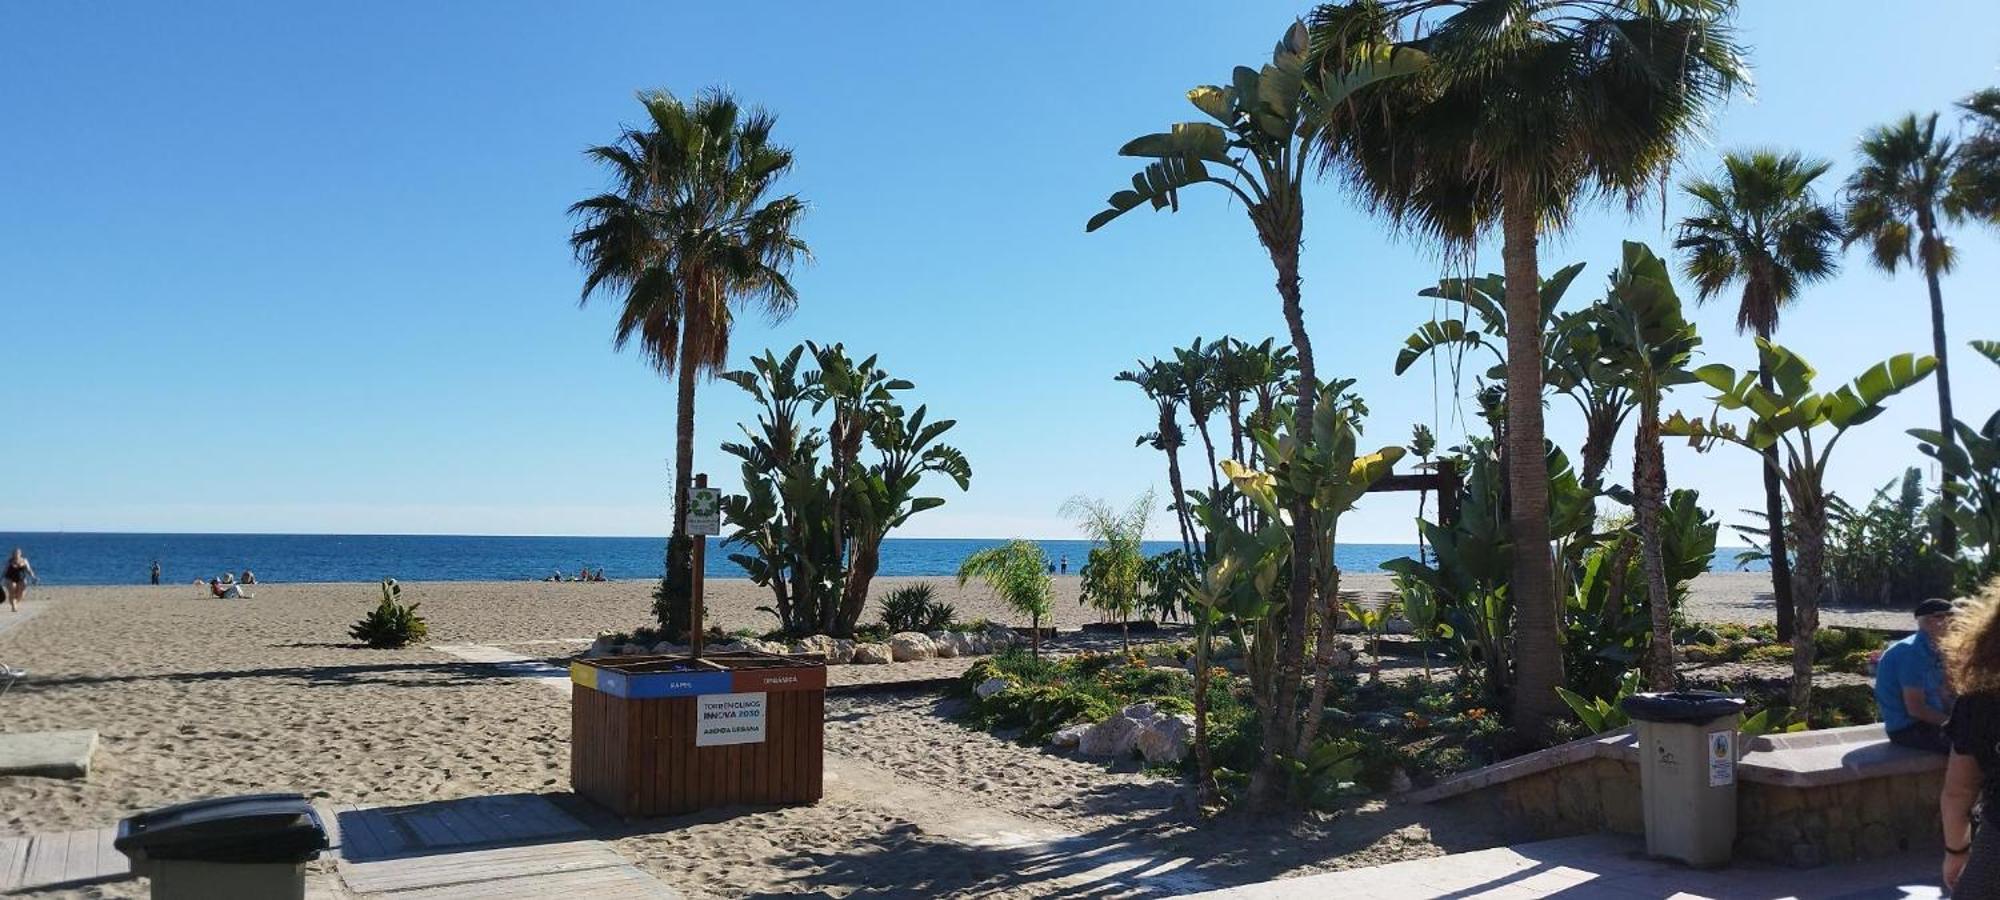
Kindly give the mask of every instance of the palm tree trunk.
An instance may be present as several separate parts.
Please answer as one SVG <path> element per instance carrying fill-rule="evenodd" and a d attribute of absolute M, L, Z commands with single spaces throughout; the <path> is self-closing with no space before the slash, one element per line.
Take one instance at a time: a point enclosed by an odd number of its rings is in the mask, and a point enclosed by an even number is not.
<path fill-rule="evenodd" d="M 853 543 L 853 559 L 846 574 L 847 582 L 841 598 L 841 609 L 834 634 L 843 637 L 851 636 L 865 608 L 872 581 L 879 569 L 881 538 L 874 535 L 856 536 Z"/>
<path fill-rule="evenodd" d="M 1636 515 L 1641 537 L 1642 566 L 1646 580 L 1651 626 L 1651 638 L 1644 666 L 1648 688 L 1655 691 L 1674 690 L 1676 679 L 1671 618 L 1671 601 L 1661 545 L 1660 518 L 1666 495 L 1666 478 L 1656 396 L 1644 401 L 1635 444 L 1634 496 Z"/>
<path fill-rule="evenodd" d="M 1320 612 L 1313 664 L 1313 681 L 1305 714 L 1305 720 L 1298 739 L 1295 757 L 1304 759 L 1318 735 L 1319 726 L 1323 716 L 1325 701 L 1331 679 L 1332 657 L 1338 620 L 1333 611 L 1338 602 L 1340 571 L 1335 566 L 1329 579 L 1330 583 L 1322 593 L 1325 598 Z M 1329 540 L 1329 549 L 1334 544 Z"/>
<path fill-rule="evenodd" d="M 1934 353 L 1936 360 L 1936 382 L 1939 401 L 1939 429 L 1947 447 L 1955 446 L 1956 439 L 1947 358 L 1947 340 L 1939 275 L 1936 266 L 1927 262 L 1925 268 L 1931 312 Z M 1948 556 L 1955 556 L 1958 549 L 1955 522 L 1948 516 L 1940 516 L 1937 524 L 1936 541 L 1937 549 Z M 1949 469 L 1942 469 L 1941 474 L 1941 488 L 1947 496 L 1955 478 Z M 1938 240 L 1926 227 L 1925 244 L 1933 247 Z"/>
<path fill-rule="evenodd" d="M 693 469 L 697 367 L 688 350 L 687 329 L 691 324 L 684 320 L 681 351 L 677 372 L 676 439 L 673 502 L 674 508 L 670 545 L 688 542 L 687 525 Z M 685 629 L 691 621 L 692 596 L 684 592 L 670 598 L 673 608 L 669 611 L 673 622 L 670 631 Z M 668 574 L 668 582 L 686 588 L 692 584 L 691 555 L 669 553 L 669 565 L 679 570 Z"/>
<path fill-rule="evenodd" d="M 1763 470 L 1769 553 L 1778 640 L 1790 642 L 1795 632 L 1795 597 L 1789 541 L 1786 529 L 1785 507 L 1780 472 L 1781 463 L 1777 444 L 1764 449 Z M 1772 375 L 1759 361 L 1759 384 L 1767 391 L 1775 391 Z M 1768 333 L 1761 336 L 1769 340 Z"/>
<path fill-rule="evenodd" d="M 1503 212 L 1503 257 L 1506 280 L 1507 342 L 1507 407 L 1506 432 L 1510 527 L 1513 547 L 1509 594 L 1514 608 L 1516 677 L 1512 708 L 1515 728 L 1536 743 L 1548 740 L 1563 708 L 1555 688 L 1563 684 L 1564 675 L 1550 550 L 1549 505 L 1542 402 L 1542 347 L 1537 246 L 1538 221 L 1532 206 L 1522 197 L 1508 197 Z"/>
<path fill-rule="evenodd" d="M 1813 638 L 1818 624 L 1818 599 L 1824 584 L 1824 546 L 1826 523 L 1824 503 L 1818 498 L 1794 494 L 1795 527 L 1798 538 L 1798 566 L 1795 572 L 1795 627 L 1792 639 L 1794 669 L 1789 699 L 1796 715 L 1802 722 L 1809 716 L 1815 648 Z"/>
<path fill-rule="evenodd" d="M 1267 698 L 1269 728 L 1264 736 L 1261 758 L 1250 783 L 1252 809 L 1269 812 L 1283 806 L 1286 779 L 1278 757 L 1297 744 L 1299 724 L 1296 702 L 1303 672 L 1306 635 L 1314 595 L 1313 516 L 1309 502 L 1303 498 L 1292 503 L 1292 548 L 1289 597 L 1281 640 L 1276 648 L 1273 684 Z M 1276 285 L 1283 302 L 1283 311 L 1299 365 L 1299 373 L 1294 421 L 1302 433 L 1309 433 L 1315 412 L 1318 384 L 1310 340 L 1305 329 L 1300 292 L 1298 235 L 1265 240 L 1278 274 Z"/>
<path fill-rule="evenodd" d="M 1167 450 L 1170 487 L 1173 494 L 1177 523 L 1181 532 L 1184 548 L 1188 553 L 1191 560 L 1198 560 L 1202 558 L 1197 548 L 1196 541 L 1197 534 L 1186 499 L 1180 467 L 1178 461 L 1178 448 L 1170 445 Z"/>
<path fill-rule="evenodd" d="M 1205 809 L 1218 801 L 1218 793 L 1214 777 L 1214 765 L 1207 737 L 1209 712 L 1208 694 L 1210 682 L 1211 646 L 1213 627 L 1213 610 L 1198 606 L 1192 613 L 1197 616 L 1194 683 L 1194 742 L 1198 768 L 1197 796 L 1199 805 Z"/>

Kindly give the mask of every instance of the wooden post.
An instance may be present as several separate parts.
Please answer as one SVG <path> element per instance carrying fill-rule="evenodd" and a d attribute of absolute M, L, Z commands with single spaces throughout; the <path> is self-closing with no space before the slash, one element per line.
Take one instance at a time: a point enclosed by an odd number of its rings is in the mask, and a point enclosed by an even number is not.
<path fill-rule="evenodd" d="M 691 655 L 698 659 L 702 654 L 704 647 L 704 605 L 703 601 L 706 535 L 691 535 L 693 542 L 691 548 L 690 613 L 690 641 Z M 694 487 L 706 489 L 709 485 L 706 474 L 696 474 L 694 482 Z"/>

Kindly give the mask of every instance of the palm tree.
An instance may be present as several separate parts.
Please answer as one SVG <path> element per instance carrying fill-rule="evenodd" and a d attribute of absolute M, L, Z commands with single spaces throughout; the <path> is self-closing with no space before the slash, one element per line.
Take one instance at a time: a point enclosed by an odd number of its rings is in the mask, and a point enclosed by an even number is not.
<path fill-rule="evenodd" d="M 664 90 L 639 94 L 648 118 L 645 128 L 624 128 L 616 141 L 585 152 L 610 173 L 612 188 L 569 207 L 580 222 L 569 243 L 586 272 L 581 302 L 602 291 L 617 295 L 622 305 L 612 338 L 615 349 L 637 340 L 641 353 L 658 372 L 678 377 L 672 547 L 686 547 L 687 500 L 692 477 L 697 374 L 718 374 L 725 366 L 734 308 L 757 303 L 776 321 L 794 310 L 798 296 L 788 277 L 793 265 L 809 257 L 809 247 L 795 234 L 806 205 L 794 195 L 768 196 L 792 163 L 792 152 L 770 140 L 775 118 L 762 110 L 745 110 L 725 91 L 711 88 L 689 105 Z M 665 624 L 673 634 L 687 628 L 687 598 L 672 587 L 688 584 L 686 553 L 670 549 Z"/>
<path fill-rule="evenodd" d="M 1682 187 L 1697 204 L 1697 212 L 1681 220 L 1675 248 L 1689 252 L 1682 271 L 1697 284 L 1697 303 L 1719 296 L 1733 283 L 1742 282 L 1736 322 L 1739 333 L 1747 332 L 1767 341 L 1773 338 L 1783 308 L 1795 300 L 1801 287 L 1833 276 L 1838 265 L 1832 250 L 1844 234 L 1837 212 L 1817 199 L 1811 184 L 1829 169 L 1829 162 L 1761 149 L 1745 154 L 1725 154 L 1722 180 L 1695 179 Z M 1793 589 L 1777 446 L 1764 449 L 1765 510 L 1779 638 L 1790 641 L 1794 626 Z M 1757 379 L 1766 391 L 1774 390 L 1771 373 L 1760 364 Z"/>
<path fill-rule="evenodd" d="M 1952 193 L 1957 157 L 1951 137 L 1938 135 L 1936 113 L 1920 118 L 1910 113 L 1894 123 L 1870 130 L 1859 142 L 1860 165 L 1846 182 L 1847 243 L 1866 242 L 1874 266 L 1893 275 L 1902 265 L 1921 263 L 1929 295 L 1940 429 L 1947 448 L 1955 445 L 1945 323 L 1940 276 L 1952 269 L 1956 254 L 1947 237 L 1940 232 L 1940 215 L 1958 222 L 1966 210 Z M 1950 517 L 1938 517 L 1936 543 L 1945 553 L 1956 552 L 1956 528 Z M 1946 490 L 1956 479 L 1946 471 L 1941 478 Z"/>
<path fill-rule="evenodd" d="M 1187 501 L 1179 460 L 1179 450 L 1185 443 L 1185 434 L 1178 422 L 1178 411 L 1185 398 L 1183 382 L 1174 364 L 1156 359 L 1150 362 L 1139 361 L 1136 369 L 1119 372 L 1114 380 L 1136 384 L 1155 404 L 1157 415 L 1154 431 L 1136 439 L 1135 445 L 1149 445 L 1165 454 L 1167 458 L 1171 507 L 1174 511 L 1181 540 L 1189 559 L 1199 559 L 1196 535 Z"/>
<path fill-rule="evenodd" d="M 1968 114 L 1973 131 L 1960 146 L 1960 160 L 1954 178 L 1952 195 L 1946 199 L 1968 216 L 2000 227 L 2000 88 L 1989 88 L 1975 93 L 1957 105 Z"/>
<path fill-rule="evenodd" d="M 1110 195 L 1106 208 L 1086 222 L 1090 232 L 1140 206 L 1179 210 L 1181 190 L 1201 184 L 1215 185 L 1240 203 L 1274 266 L 1278 294 L 1298 366 L 1294 415 L 1298 421 L 1312 422 L 1320 386 L 1302 312 L 1300 267 L 1304 211 L 1303 187 L 1313 132 L 1326 118 L 1325 111 L 1365 84 L 1407 76 L 1420 64 L 1422 54 L 1414 50 L 1395 58 L 1371 59 L 1331 78 L 1306 79 L 1307 31 L 1302 23 L 1294 23 L 1274 49 L 1270 62 L 1258 69 L 1235 67 L 1229 86 L 1202 85 L 1187 92 L 1188 100 L 1209 120 L 1174 123 L 1169 131 L 1141 136 L 1120 147 L 1121 155 L 1155 160 L 1132 177 L 1131 188 Z M 1285 777 L 1282 756 L 1293 748 L 1301 721 L 1294 714 L 1305 672 L 1308 629 L 1315 588 L 1308 503 L 1301 498 L 1292 510 L 1293 566 L 1284 625 L 1274 651 L 1277 674 L 1273 691 L 1259 701 L 1260 711 L 1278 710 L 1275 732 L 1266 732 L 1251 789 L 1254 806 L 1268 810 L 1278 805 Z"/>
<path fill-rule="evenodd" d="M 998 546 L 975 552 L 962 561 L 957 577 L 960 586 L 975 577 L 985 581 L 1001 601 L 1017 612 L 1031 619 L 1031 649 L 1034 656 L 1039 657 L 1040 623 L 1051 612 L 1052 590 L 1046 555 L 1035 542 L 1014 538 Z"/>
<path fill-rule="evenodd" d="M 1441 242 L 1454 257 L 1467 257 L 1483 233 L 1499 227 L 1508 319 L 1506 436 L 1512 563 L 1509 587 L 1517 614 L 1518 668 L 1512 706 L 1516 726 L 1532 738 L 1546 740 L 1565 709 L 1555 689 L 1563 680 L 1551 539 L 1542 398 L 1540 311 L 1538 238 L 1562 230 L 1585 195 L 1619 194 L 1635 205 L 1702 123 L 1706 112 L 1745 80 L 1746 69 L 1727 22 L 1735 2 L 1663 3 L 1640 0 L 1357 0 L 1320 6 L 1313 14 L 1313 72 L 1337 72 L 1400 47 L 1428 52 L 1431 64 L 1418 77 L 1369 84 L 1336 109 L 1337 119 L 1314 132 L 1324 164 L 1343 178 L 1368 207 L 1416 235 Z"/>

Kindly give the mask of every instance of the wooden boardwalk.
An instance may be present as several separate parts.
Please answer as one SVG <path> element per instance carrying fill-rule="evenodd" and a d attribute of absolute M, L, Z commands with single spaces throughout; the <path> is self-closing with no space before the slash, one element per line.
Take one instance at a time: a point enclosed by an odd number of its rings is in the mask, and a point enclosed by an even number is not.
<path fill-rule="evenodd" d="M 58 886 L 75 887 L 98 882 L 122 880 L 131 876 L 127 858 L 112 847 L 116 827 L 87 830 L 43 833 L 25 836 L 0 836 L 0 893 L 29 889 L 46 889 Z"/>
<path fill-rule="evenodd" d="M 334 872 L 308 876 L 308 897 L 314 900 L 475 900 L 569 896 L 627 900 L 677 900 L 681 895 L 628 862 L 605 843 L 590 838 L 586 827 L 542 796 L 502 795 L 392 807 L 319 804 L 320 815 L 329 833 Z M 0 893 L 77 887 L 132 878 L 127 858 L 112 847 L 116 827 L 0 838 Z"/>

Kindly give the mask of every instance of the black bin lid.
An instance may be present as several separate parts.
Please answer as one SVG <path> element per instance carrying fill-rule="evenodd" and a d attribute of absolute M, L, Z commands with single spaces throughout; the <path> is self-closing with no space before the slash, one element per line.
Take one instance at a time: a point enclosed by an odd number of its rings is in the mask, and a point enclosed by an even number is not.
<path fill-rule="evenodd" d="M 1677 723 L 1698 725 L 1741 712 L 1748 704 L 1743 698 L 1712 691 L 1642 692 L 1626 697 L 1619 705 L 1631 719 L 1657 723 Z"/>
<path fill-rule="evenodd" d="M 300 794 L 262 794 L 199 800 L 161 808 L 122 820 L 113 846 L 133 859 L 202 861 L 228 863 L 278 863 L 310 861 L 329 846 L 328 837 L 307 798 Z"/>

